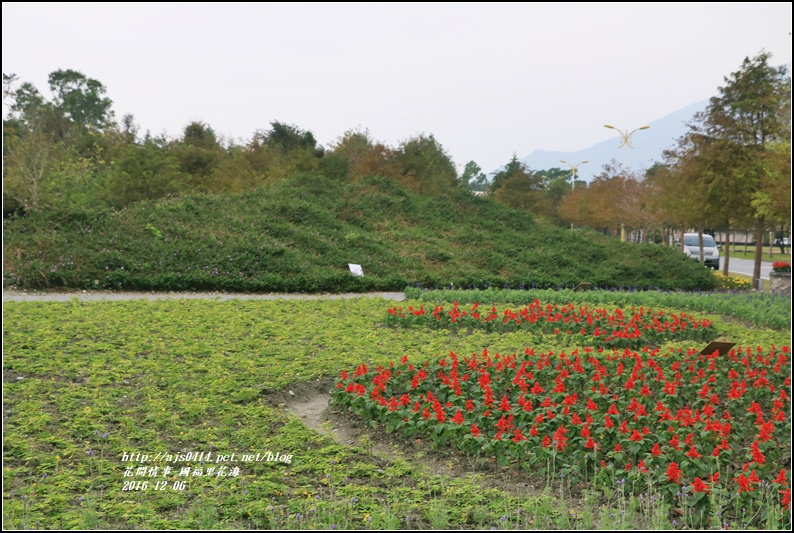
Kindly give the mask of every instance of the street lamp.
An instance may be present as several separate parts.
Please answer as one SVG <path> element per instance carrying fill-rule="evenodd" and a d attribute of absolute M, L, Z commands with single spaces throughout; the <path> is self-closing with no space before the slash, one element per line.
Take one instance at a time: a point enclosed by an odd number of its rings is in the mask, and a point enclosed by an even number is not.
<path fill-rule="evenodd" d="M 621 143 L 617 148 L 625 147 L 624 156 L 624 162 L 623 167 L 624 173 L 628 171 L 627 166 L 627 158 L 628 150 L 633 147 L 631 143 L 631 138 L 634 133 L 640 130 L 650 129 L 648 125 L 635 129 L 630 132 L 627 130 L 621 130 L 611 125 L 607 124 L 604 127 L 618 131 L 622 138 Z M 625 224 L 621 223 L 621 242 L 625 242 Z"/>
<path fill-rule="evenodd" d="M 631 138 L 634 133 L 641 130 L 649 129 L 650 126 L 646 125 L 639 128 L 635 129 L 630 132 L 627 130 L 621 130 L 611 125 L 607 124 L 604 127 L 615 130 L 621 135 L 621 144 L 617 147 L 619 149 L 625 146 L 626 150 L 624 153 L 624 171 L 627 170 L 626 166 L 628 149 L 633 148 L 631 142 Z"/>
<path fill-rule="evenodd" d="M 588 160 L 581 161 L 575 165 L 568 162 L 564 160 L 560 160 L 561 163 L 564 163 L 570 166 L 571 170 L 572 191 L 573 193 L 575 185 L 575 181 L 577 174 L 577 170 L 580 165 L 588 162 Z M 571 227 L 572 232 L 575 226 L 572 222 Z"/>
<path fill-rule="evenodd" d="M 571 167 L 572 190 L 573 191 L 578 168 L 581 164 L 588 163 L 588 160 L 581 161 L 581 162 L 574 165 L 564 160 L 560 160 L 561 163 L 565 163 Z"/>

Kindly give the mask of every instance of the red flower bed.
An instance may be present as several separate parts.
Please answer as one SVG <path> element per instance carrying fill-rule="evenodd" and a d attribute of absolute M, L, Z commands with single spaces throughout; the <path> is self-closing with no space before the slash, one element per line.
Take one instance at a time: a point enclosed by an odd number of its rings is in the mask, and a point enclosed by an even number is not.
<path fill-rule="evenodd" d="M 621 348 L 638 348 L 651 344 L 673 340 L 709 341 L 717 337 L 712 321 L 698 320 L 684 313 L 677 314 L 643 307 L 628 310 L 596 308 L 586 306 L 542 304 L 537 298 L 533 303 L 518 310 L 506 309 L 498 311 L 496 307 L 482 308 L 476 302 L 467 310 L 461 310 L 456 301 L 450 310 L 438 305 L 429 313 L 423 307 L 406 309 L 395 307 L 387 309 L 386 325 L 400 327 L 429 327 L 437 329 L 482 329 L 495 332 L 525 331 L 557 336 L 562 340 L 570 340 L 596 347 Z"/>
<path fill-rule="evenodd" d="M 552 470 L 585 480 L 627 475 L 651 478 L 662 486 L 668 498 L 683 491 L 698 499 L 719 487 L 750 498 L 761 482 L 768 482 L 781 490 L 781 503 L 788 505 L 789 472 L 780 470 L 790 456 L 790 348 L 737 348 L 726 355 L 700 355 L 695 349 L 664 352 L 646 347 L 636 352 L 629 349 L 582 348 L 560 353 L 537 353 L 528 347 L 523 354 L 492 354 L 487 350 L 464 358 L 453 353 L 414 365 L 405 358 L 370 370 L 364 363 L 351 373 L 343 371 L 333 396 L 333 402 L 406 437 L 425 436 L 439 446 L 453 446 L 480 457 L 496 457 L 501 465 L 516 464 L 518 468 L 544 474 Z"/>

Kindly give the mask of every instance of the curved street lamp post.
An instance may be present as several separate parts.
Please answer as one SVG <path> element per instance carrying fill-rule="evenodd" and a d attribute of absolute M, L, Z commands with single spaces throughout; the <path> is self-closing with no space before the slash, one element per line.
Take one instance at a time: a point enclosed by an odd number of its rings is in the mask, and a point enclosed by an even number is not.
<path fill-rule="evenodd" d="M 621 135 L 621 142 L 618 147 L 619 149 L 625 146 L 623 168 L 624 172 L 627 172 L 627 160 L 628 150 L 632 148 L 631 138 L 634 133 L 641 130 L 649 129 L 650 126 L 646 125 L 635 129 L 629 132 L 628 130 L 622 130 L 606 123 L 604 127 L 615 130 Z M 621 223 L 621 242 L 625 242 L 625 225 Z"/>
<path fill-rule="evenodd" d="M 631 138 L 634 133 L 641 130 L 649 129 L 651 127 L 647 125 L 635 129 L 629 132 L 628 130 L 620 130 L 620 129 L 608 124 L 607 123 L 604 127 L 615 130 L 620 134 L 621 138 L 621 142 L 618 147 L 618 149 L 626 146 L 626 151 L 624 151 L 624 172 L 627 168 L 627 157 L 628 149 L 634 148 L 631 143 Z"/>

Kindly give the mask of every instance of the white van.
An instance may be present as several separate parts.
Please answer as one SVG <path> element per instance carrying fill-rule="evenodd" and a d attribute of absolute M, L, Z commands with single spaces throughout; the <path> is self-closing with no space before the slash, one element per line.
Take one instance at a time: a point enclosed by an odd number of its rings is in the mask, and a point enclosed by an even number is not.
<path fill-rule="evenodd" d="M 711 235 L 703 234 L 703 242 L 704 262 L 706 266 L 710 266 L 716 270 L 720 269 L 720 255 L 715 240 Z M 690 258 L 697 260 L 700 258 L 699 243 L 699 238 L 697 233 L 684 233 L 684 244 L 683 249 L 685 254 Z"/>

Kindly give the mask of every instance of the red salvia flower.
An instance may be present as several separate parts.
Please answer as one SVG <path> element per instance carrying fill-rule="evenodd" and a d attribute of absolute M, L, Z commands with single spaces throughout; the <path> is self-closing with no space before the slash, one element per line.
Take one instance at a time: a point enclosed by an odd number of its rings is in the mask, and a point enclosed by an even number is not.
<path fill-rule="evenodd" d="M 518 442 L 527 440 L 528 439 L 524 436 L 523 436 L 520 430 L 521 429 L 516 429 L 514 434 L 513 441 L 514 442 L 518 443 Z"/>
<path fill-rule="evenodd" d="M 686 455 L 689 457 L 693 459 L 697 459 L 703 456 L 699 453 L 698 453 L 694 445 L 692 445 Z"/>
<path fill-rule="evenodd" d="M 693 484 L 693 488 L 692 492 L 699 492 L 708 493 L 710 492 L 708 484 L 707 484 L 698 477 L 695 477 Z"/>
<path fill-rule="evenodd" d="M 669 481 L 681 484 L 680 477 L 682 472 L 676 462 L 671 462 L 666 472 L 667 477 Z"/>
<path fill-rule="evenodd" d="M 790 505 L 791 489 L 787 487 L 786 489 L 782 491 L 778 491 L 781 495 L 782 493 L 781 504 L 784 509 L 788 510 Z"/>
<path fill-rule="evenodd" d="M 739 484 L 739 488 L 738 493 L 755 491 L 754 489 L 750 484 L 749 478 L 748 478 L 743 474 L 741 474 L 737 477 L 733 479 Z"/>
<path fill-rule="evenodd" d="M 651 454 L 658 457 L 658 456 L 662 455 L 662 452 L 661 451 L 658 443 L 655 443 L 651 450 Z"/>
<path fill-rule="evenodd" d="M 757 442 L 753 442 L 751 446 L 751 450 L 753 461 L 758 464 L 761 465 L 765 464 L 766 458 L 763 453 L 759 450 Z"/>
<path fill-rule="evenodd" d="M 774 430 L 774 421 L 769 421 L 762 424 L 761 423 L 760 432 L 757 438 L 760 442 L 765 442 L 769 440 Z"/>
<path fill-rule="evenodd" d="M 498 409 L 502 411 L 511 411 L 512 407 L 510 405 L 507 395 L 504 395 L 502 399 Z"/>
<path fill-rule="evenodd" d="M 787 485 L 787 480 L 786 473 L 785 469 L 781 469 L 780 472 L 777 477 L 773 482 L 782 484 Z"/>

